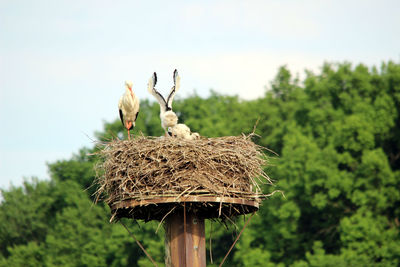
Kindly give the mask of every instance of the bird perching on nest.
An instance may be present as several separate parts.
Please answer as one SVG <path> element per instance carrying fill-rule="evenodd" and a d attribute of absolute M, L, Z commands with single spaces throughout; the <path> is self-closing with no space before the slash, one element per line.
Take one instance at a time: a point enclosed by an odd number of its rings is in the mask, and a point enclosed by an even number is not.
<path fill-rule="evenodd" d="M 132 130 L 135 126 L 135 122 L 139 113 L 139 105 L 140 105 L 138 97 L 136 96 L 132 90 L 132 82 L 128 81 L 125 82 L 126 89 L 125 93 L 122 95 L 119 101 L 118 108 L 119 106 L 119 113 L 121 121 L 123 125 L 127 130 L 128 134 L 128 138 L 130 141 L 130 130 Z"/>
<path fill-rule="evenodd" d="M 149 80 L 148 85 L 148 91 L 155 97 L 158 102 L 160 106 L 160 113 L 161 125 L 164 130 L 166 134 L 171 135 L 170 127 L 174 127 L 178 122 L 178 118 L 176 114 L 172 110 L 172 105 L 173 99 L 176 93 L 180 87 L 180 78 L 176 69 L 175 69 L 173 74 L 174 86 L 172 87 L 167 99 L 167 101 L 155 88 L 157 81 L 157 76 L 155 71 L 153 75 Z"/>
<path fill-rule="evenodd" d="M 179 138 L 189 140 L 195 140 L 200 138 L 200 135 L 197 133 L 192 133 L 190 129 L 187 125 L 183 124 L 176 124 L 175 126 L 171 128 L 171 136 L 175 138 Z"/>

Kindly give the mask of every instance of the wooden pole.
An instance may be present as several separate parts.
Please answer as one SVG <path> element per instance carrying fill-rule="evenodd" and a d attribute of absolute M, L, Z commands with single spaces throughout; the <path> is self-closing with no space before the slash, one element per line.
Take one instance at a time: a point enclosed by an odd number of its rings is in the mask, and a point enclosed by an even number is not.
<path fill-rule="evenodd" d="M 205 233 L 205 228 L 204 219 L 199 217 L 189 210 L 186 215 L 186 231 L 185 233 L 184 221 L 184 217 L 182 212 L 171 214 L 166 220 L 166 237 L 165 241 L 166 251 L 166 255 L 165 262 L 167 267 L 179 267 L 183 266 L 204 267 L 206 266 Z"/>

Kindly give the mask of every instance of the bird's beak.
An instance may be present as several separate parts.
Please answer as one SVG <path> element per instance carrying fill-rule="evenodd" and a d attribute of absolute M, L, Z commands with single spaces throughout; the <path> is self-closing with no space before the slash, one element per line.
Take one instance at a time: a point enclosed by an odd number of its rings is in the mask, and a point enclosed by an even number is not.
<path fill-rule="evenodd" d="M 130 91 L 132 91 L 132 85 L 134 85 L 130 82 L 125 82 L 125 84 Z"/>

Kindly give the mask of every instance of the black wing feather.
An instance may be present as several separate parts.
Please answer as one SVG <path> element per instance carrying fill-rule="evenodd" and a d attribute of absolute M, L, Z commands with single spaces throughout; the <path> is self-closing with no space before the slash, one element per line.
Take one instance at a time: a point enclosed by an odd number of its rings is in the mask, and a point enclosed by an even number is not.
<path fill-rule="evenodd" d="M 172 109 L 170 101 L 171 95 L 172 97 L 175 93 L 175 86 L 173 86 L 169 95 L 166 103 L 167 107 L 167 111 L 169 110 L 173 110 Z"/>
<path fill-rule="evenodd" d="M 176 83 L 176 78 L 178 75 L 177 69 L 175 69 L 173 73 L 174 86 Z"/>
<path fill-rule="evenodd" d="M 165 100 L 165 99 L 161 93 L 159 92 L 158 91 L 155 87 L 155 86 L 157 82 L 157 75 L 155 71 L 153 74 L 152 80 L 153 78 L 153 86 L 152 90 L 157 96 L 154 97 L 158 98 L 158 102 L 163 101 L 163 103 L 166 108 L 166 110 L 168 110 L 168 106 L 166 101 Z M 159 103 L 160 105 L 162 104 L 160 103 Z"/>
<path fill-rule="evenodd" d="M 121 109 L 119 109 L 119 115 L 122 123 L 125 128 L 123 117 L 123 113 Z"/>
<path fill-rule="evenodd" d="M 160 96 L 163 101 L 164 101 L 165 105 L 166 107 L 167 105 L 167 101 L 166 103 L 165 98 L 160 94 L 162 93 L 160 93 L 154 88 L 153 87 L 154 92 L 159 96 Z"/>
<path fill-rule="evenodd" d="M 140 111 L 138 111 L 135 116 L 135 120 L 134 120 L 135 122 L 138 116 L 139 112 Z M 134 128 L 134 123 L 132 123 L 132 126 L 128 129 L 131 130 Z"/>
<path fill-rule="evenodd" d="M 153 87 L 156 85 L 157 81 L 157 75 L 155 71 L 153 75 L 153 80 L 154 82 Z"/>
<path fill-rule="evenodd" d="M 171 97 L 173 98 L 175 94 L 176 88 L 176 79 L 178 75 L 178 72 L 176 68 L 173 73 L 173 77 L 174 85 L 171 89 L 171 91 L 167 99 L 167 103 L 166 101 L 167 106 L 167 110 L 172 110 L 172 101 L 170 102 Z"/>

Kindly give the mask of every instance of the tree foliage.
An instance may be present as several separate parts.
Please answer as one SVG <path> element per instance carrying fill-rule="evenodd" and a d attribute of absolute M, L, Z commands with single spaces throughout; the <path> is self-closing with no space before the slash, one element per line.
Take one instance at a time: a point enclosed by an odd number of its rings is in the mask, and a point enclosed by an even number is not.
<path fill-rule="evenodd" d="M 386 62 L 379 68 L 369 68 L 361 64 L 356 66 L 349 63 L 333 64 L 325 63 L 318 74 L 307 70 L 303 82 L 293 76 L 286 67 L 281 67 L 264 96 L 256 100 L 244 101 L 235 96 L 224 96 L 212 91 L 210 96 L 205 99 L 195 95 L 176 101 L 173 109 L 179 112 L 179 118 L 193 130 L 209 137 L 250 133 L 258 121 L 256 132 L 259 136 L 255 141 L 280 155 L 271 159 L 274 165 L 266 170 L 275 181 L 275 188 L 284 191 L 285 197 L 276 195 L 265 201 L 229 257 L 226 266 L 398 266 L 400 262 L 400 64 Z M 97 159 L 90 155 L 94 148 L 84 148 L 71 158 L 49 164 L 51 181 L 29 180 L 21 186 L 1 190 L 3 200 L 0 204 L 0 266 L 149 266 L 150 262 L 121 225 L 109 223 L 110 209 L 103 204 L 93 205 L 93 194 L 96 188 L 91 187 L 95 174 L 92 168 Z M 217 222 L 208 222 L 206 232 L 212 239 L 214 265 L 220 262 L 244 222 L 241 218 L 227 228 Z M 126 219 L 125 222 L 162 267 L 164 253 L 163 228 L 156 235 L 157 222 L 137 224 Z M 158 104 L 143 100 L 134 134 L 161 135 Z M 126 134 L 117 118 L 114 122 L 106 123 L 103 131 L 95 134 L 101 141 L 116 137 L 124 138 Z M 265 186 L 265 192 L 271 191 L 271 186 Z"/>

